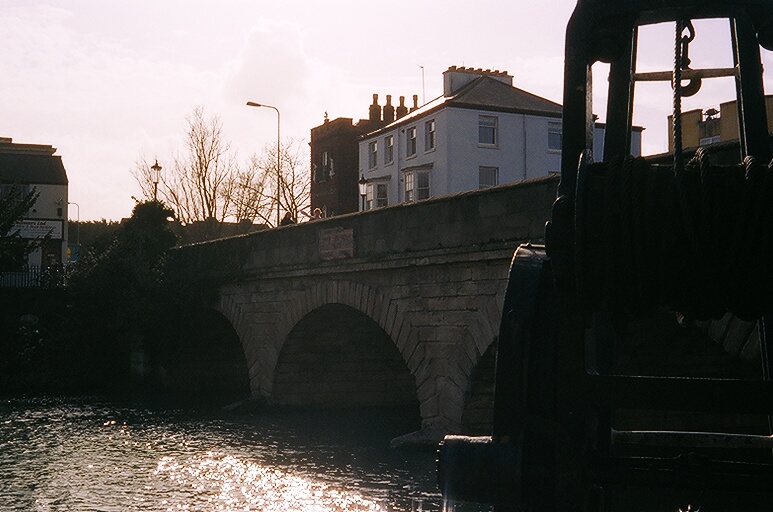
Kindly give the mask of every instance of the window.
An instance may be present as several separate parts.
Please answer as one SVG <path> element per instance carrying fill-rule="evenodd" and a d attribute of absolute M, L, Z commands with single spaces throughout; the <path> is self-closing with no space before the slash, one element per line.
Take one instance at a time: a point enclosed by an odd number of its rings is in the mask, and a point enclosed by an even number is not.
<path fill-rule="evenodd" d="M 383 207 L 388 205 L 388 192 L 387 183 L 376 183 L 376 207 Z"/>
<path fill-rule="evenodd" d="M 548 149 L 551 151 L 561 151 L 562 147 L 562 125 L 559 123 L 548 123 Z"/>
<path fill-rule="evenodd" d="M 413 202 L 419 200 L 430 198 L 430 177 L 428 171 L 411 171 L 405 173 L 404 180 L 404 194 L 405 202 Z"/>
<path fill-rule="evenodd" d="M 481 189 L 498 185 L 498 167 L 481 166 L 479 169 L 479 188 Z"/>
<path fill-rule="evenodd" d="M 394 136 L 390 135 L 385 138 L 385 141 L 384 166 L 393 163 L 394 157 Z"/>
<path fill-rule="evenodd" d="M 369 210 L 373 208 L 373 202 L 374 188 L 372 183 L 368 183 L 366 186 L 366 191 L 365 204 L 364 209 Z"/>
<path fill-rule="evenodd" d="M 30 186 L 27 184 L 0 184 L 0 199 L 5 198 L 9 196 L 15 195 L 14 201 L 19 202 L 30 193 Z"/>
<path fill-rule="evenodd" d="M 388 184 L 384 182 L 376 182 L 374 183 L 368 183 L 366 190 L 365 210 L 369 210 L 375 208 L 388 206 Z"/>
<path fill-rule="evenodd" d="M 373 169 L 377 167 L 378 163 L 378 148 L 377 141 L 373 141 L 368 143 L 368 163 L 369 169 Z"/>
<path fill-rule="evenodd" d="M 407 129 L 407 134 L 406 157 L 411 157 L 416 155 L 417 148 L 416 133 L 416 128 L 412 127 Z"/>
<path fill-rule="evenodd" d="M 699 141 L 700 146 L 721 142 L 721 136 L 719 135 L 715 135 L 713 136 L 701 138 Z"/>
<path fill-rule="evenodd" d="M 414 202 L 414 173 L 406 173 L 404 178 L 404 182 L 405 186 L 404 193 L 405 202 Z"/>
<path fill-rule="evenodd" d="M 319 182 L 327 180 L 330 176 L 334 175 L 333 164 L 333 160 L 330 155 L 328 151 L 323 151 L 320 158 L 320 164 L 318 165 L 315 163 L 313 166 L 313 173 L 315 181 Z"/>
<path fill-rule="evenodd" d="M 430 151 L 435 149 L 436 139 L 436 129 L 434 120 L 430 120 L 425 123 L 425 151 Z"/>
<path fill-rule="evenodd" d="M 417 191 L 416 195 L 418 200 L 426 199 L 430 197 L 430 193 L 429 172 L 417 172 Z"/>
<path fill-rule="evenodd" d="M 496 146 L 498 142 L 497 138 L 498 124 L 498 118 L 493 116 L 485 116 L 481 115 L 479 118 L 479 144 L 492 146 Z"/>

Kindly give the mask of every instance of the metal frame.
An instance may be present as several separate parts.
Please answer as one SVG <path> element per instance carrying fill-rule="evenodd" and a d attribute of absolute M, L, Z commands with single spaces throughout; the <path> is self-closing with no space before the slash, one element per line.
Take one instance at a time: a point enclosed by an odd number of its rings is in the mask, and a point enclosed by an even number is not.
<path fill-rule="evenodd" d="M 773 1 L 629 0 L 580 0 L 567 26 L 564 84 L 562 174 L 551 222 L 546 227 L 546 248 L 524 245 L 515 252 L 504 303 L 497 358 L 493 435 L 482 438 L 447 437 L 439 451 L 438 478 L 445 497 L 495 503 L 495 510 L 609 511 L 608 487 L 639 485 L 684 490 L 682 497 L 722 489 L 742 494 L 737 509 L 773 510 L 773 436 L 663 431 L 626 432 L 613 429 L 612 413 L 617 408 L 761 413 L 773 418 L 773 389 L 767 345 L 773 337 L 773 315 L 764 314 L 759 323 L 764 381 L 720 380 L 617 375 L 614 370 L 615 336 L 612 313 L 588 307 L 583 288 L 598 287 L 599 272 L 587 258 L 586 247 L 597 239 L 604 217 L 593 210 L 598 184 L 588 177 L 593 171 L 593 128 L 591 67 L 597 60 L 610 63 L 609 95 L 604 160 L 630 153 L 635 81 L 671 78 L 677 73 L 636 74 L 637 27 L 644 24 L 702 18 L 729 18 L 735 68 L 714 70 L 683 70 L 682 78 L 692 80 L 731 75 L 736 77 L 740 134 L 740 156 L 769 161 L 771 154 L 765 109 L 759 46 L 773 50 Z M 760 450 L 768 456 L 764 462 L 706 457 L 692 453 L 708 447 L 734 451 L 742 447 Z M 627 455 L 615 446 L 632 444 L 649 455 Z M 664 447 L 682 450 L 679 457 L 661 456 L 651 450 Z"/>

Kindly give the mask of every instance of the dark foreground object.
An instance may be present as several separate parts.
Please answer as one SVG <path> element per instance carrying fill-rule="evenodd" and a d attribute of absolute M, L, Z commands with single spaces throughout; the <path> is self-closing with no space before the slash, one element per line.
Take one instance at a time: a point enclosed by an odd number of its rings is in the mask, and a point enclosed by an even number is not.
<path fill-rule="evenodd" d="M 773 2 L 766 0 L 710 2 L 691 0 L 613 2 L 609 0 L 580 0 L 567 28 L 564 93 L 562 175 L 551 221 L 546 227 L 546 247 L 522 246 L 516 251 L 511 267 L 498 341 L 494 422 L 491 436 L 476 438 L 447 437 L 439 448 L 438 481 L 445 497 L 493 503 L 497 511 L 688 511 L 773 511 L 773 421 L 773 395 L 768 348 L 773 332 L 773 185 L 759 46 L 773 49 Z M 760 372 L 756 375 L 680 374 L 630 365 L 624 342 L 631 319 L 670 316 L 683 323 L 719 318 L 727 313 L 758 322 Z M 681 141 L 681 99 L 698 91 L 703 78 L 732 75 L 736 79 L 740 134 L 738 165 L 716 166 L 707 150 L 685 164 Z M 629 157 L 634 83 L 638 80 L 671 80 L 674 88 L 673 161 L 664 166 Z M 687 49 L 695 34 L 690 19 L 725 17 L 730 23 L 735 68 L 690 70 Z M 635 73 L 637 26 L 666 21 L 676 22 L 674 70 L 661 73 Z M 610 63 L 607 124 L 602 162 L 594 164 L 590 66 L 597 61 Z M 670 362 L 662 355 L 659 361 L 664 369 Z"/>

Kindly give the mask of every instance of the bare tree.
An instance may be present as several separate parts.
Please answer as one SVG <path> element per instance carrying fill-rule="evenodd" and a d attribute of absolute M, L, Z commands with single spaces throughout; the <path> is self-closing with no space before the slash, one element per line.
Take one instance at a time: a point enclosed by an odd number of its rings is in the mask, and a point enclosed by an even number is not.
<path fill-rule="evenodd" d="M 268 145 L 260 156 L 254 156 L 244 165 L 240 165 L 229 143 L 224 139 L 221 122 L 217 116 L 206 117 L 201 107 L 196 107 L 186 119 L 188 123 L 183 153 L 173 158 L 172 164 L 161 172 L 160 179 L 153 174 L 151 161 L 142 154 L 132 173 L 139 184 L 143 195 L 149 199 L 156 197 L 173 208 L 179 221 L 186 225 L 200 220 L 217 227 L 225 220 L 258 222 L 272 225 L 278 196 L 281 210 L 289 211 L 296 218 L 301 210 L 308 207 L 310 196 L 310 187 L 307 158 L 303 151 L 304 145 L 290 140 L 280 148 L 281 172 L 279 179 L 279 194 L 277 194 L 276 146 Z M 155 182 L 158 178 L 157 195 Z"/>
<path fill-rule="evenodd" d="M 299 214 L 310 206 L 310 177 L 308 164 L 309 158 L 305 149 L 306 145 L 293 139 L 289 139 L 280 146 L 280 157 L 281 173 L 277 180 L 277 167 L 276 146 L 270 144 L 266 145 L 261 156 L 257 161 L 257 166 L 263 175 L 266 189 L 270 189 L 271 199 L 271 211 L 276 212 L 276 202 L 278 196 L 280 207 L 280 211 L 289 212 L 294 219 L 299 219 Z M 279 188 L 279 194 L 276 193 L 278 182 Z"/>
<path fill-rule="evenodd" d="M 257 221 L 266 224 L 272 224 L 270 220 L 273 202 L 267 182 L 271 177 L 260 168 L 258 158 L 254 155 L 250 160 L 245 171 L 238 172 L 232 192 L 230 216 L 237 220 L 249 220 L 253 223 Z"/>
<path fill-rule="evenodd" d="M 200 220 L 213 219 L 221 223 L 228 215 L 235 176 L 239 173 L 238 165 L 229 143 L 223 138 L 221 122 L 217 116 L 205 117 L 202 107 L 196 107 L 186 119 L 188 123 L 185 142 L 185 152 L 175 157 L 171 172 L 162 174 L 161 198 L 175 209 L 181 222 L 188 223 Z"/>

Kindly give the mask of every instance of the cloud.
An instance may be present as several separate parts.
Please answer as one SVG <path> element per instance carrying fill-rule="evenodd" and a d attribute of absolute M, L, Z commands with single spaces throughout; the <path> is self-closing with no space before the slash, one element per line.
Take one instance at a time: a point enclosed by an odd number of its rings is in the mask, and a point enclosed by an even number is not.
<path fill-rule="evenodd" d="M 241 53 L 233 64 L 226 85 L 226 94 L 235 100 L 243 102 L 246 97 L 258 102 L 288 104 L 308 95 L 307 85 L 312 69 L 303 47 L 304 37 L 300 27 L 291 23 L 264 20 L 247 36 Z"/>

